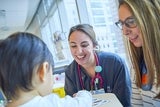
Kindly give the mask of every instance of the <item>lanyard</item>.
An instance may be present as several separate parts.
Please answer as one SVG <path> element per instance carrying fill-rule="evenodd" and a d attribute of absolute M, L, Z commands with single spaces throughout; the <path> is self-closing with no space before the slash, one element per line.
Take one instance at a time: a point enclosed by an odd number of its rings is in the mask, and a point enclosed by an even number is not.
<path fill-rule="evenodd" d="M 99 63 L 97 55 L 95 53 L 96 65 L 95 70 L 96 74 L 94 78 L 92 78 L 91 83 L 91 89 L 93 89 L 93 85 L 97 91 L 97 88 L 98 90 L 97 86 L 100 81 L 100 88 L 104 87 L 103 86 L 103 80 L 100 74 L 101 70 L 102 72 L 102 68 L 103 67 L 99 66 Z M 78 67 L 77 71 L 78 69 L 78 74 L 80 82 L 82 89 L 86 89 L 84 87 L 84 84 L 82 80 L 82 77 L 80 69 L 80 65 L 78 63 Z"/>
<path fill-rule="evenodd" d="M 145 91 L 151 90 L 152 86 L 151 82 L 150 84 L 148 78 L 147 70 L 144 60 L 142 60 L 141 65 L 141 69 L 140 67 L 141 73 L 141 79 L 142 85 L 141 86 L 142 90 L 146 90 Z"/>

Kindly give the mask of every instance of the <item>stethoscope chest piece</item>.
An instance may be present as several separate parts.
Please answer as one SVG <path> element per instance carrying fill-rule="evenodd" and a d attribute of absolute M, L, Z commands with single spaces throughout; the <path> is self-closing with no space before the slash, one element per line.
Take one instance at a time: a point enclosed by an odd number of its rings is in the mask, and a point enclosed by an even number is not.
<path fill-rule="evenodd" d="M 95 72 L 101 72 L 102 71 L 102 67 L 98 65 L 98 66 L 95 67 Z"/>

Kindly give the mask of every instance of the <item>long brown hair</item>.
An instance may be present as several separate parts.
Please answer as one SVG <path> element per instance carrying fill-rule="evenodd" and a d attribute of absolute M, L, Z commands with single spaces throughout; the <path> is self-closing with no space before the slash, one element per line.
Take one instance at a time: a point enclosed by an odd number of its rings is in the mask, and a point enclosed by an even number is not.
<path fill-rule="evenodd" d="M 135 47 L 128 39 L 128 44 L 127 46 L 129 51 L 129 55 L 131 59 L 132 64 L 136 73 L 136 83 L 138 87 L 141 87 L 141 82 L 140 67 L 140 61 L 143 57 L 147 68 L 149 81 L 152 85 L 156 76 L 156 84 L 158 88 L 160 85 L 160 78 L 158 78 L 160 75 L 160 43 L 159 45 L 160 37 L 160 1 L 158 0 L 120 0 L 119 5 L 120 6 L 123 4 L 127 5 L 128 7 L 135 17 L 137 22 L 137 24 L 142 34 L 143 43 L 143 47 L 139 48 Z M 159 98 L 160 98 L 160 93 L 156 96 Z"/>

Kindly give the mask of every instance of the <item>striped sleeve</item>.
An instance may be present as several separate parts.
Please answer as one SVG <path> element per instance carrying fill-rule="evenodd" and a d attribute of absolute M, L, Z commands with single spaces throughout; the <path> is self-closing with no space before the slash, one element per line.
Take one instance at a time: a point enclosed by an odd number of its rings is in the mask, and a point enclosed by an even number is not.
<path fill-rule="evenodd" d="M 132 69 L 131 73 L 132 87 L 132 95 L 131 99 L 132 107 L 160 107 L 160 99 L 155 99 L 154 97 L 159 93 L 160 89 L 160 88 L 156 88 L 156 84 L 155 86 L 156 78 L 155 81 L 152 87 L 151 91 L 144 91 L 141 89 L 139 89 L 136 85 L 135 80 L 136 76 L 135 78 L 135 73 Z"/>

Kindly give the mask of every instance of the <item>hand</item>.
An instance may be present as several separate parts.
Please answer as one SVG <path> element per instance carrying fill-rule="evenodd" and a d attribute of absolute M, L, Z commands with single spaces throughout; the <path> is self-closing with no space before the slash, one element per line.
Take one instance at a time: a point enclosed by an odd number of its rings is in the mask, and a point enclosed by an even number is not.
<path fill-rule="evenodd" d="M 75 93 L 71 96 L 76 97 L 77 93 Z"/>

